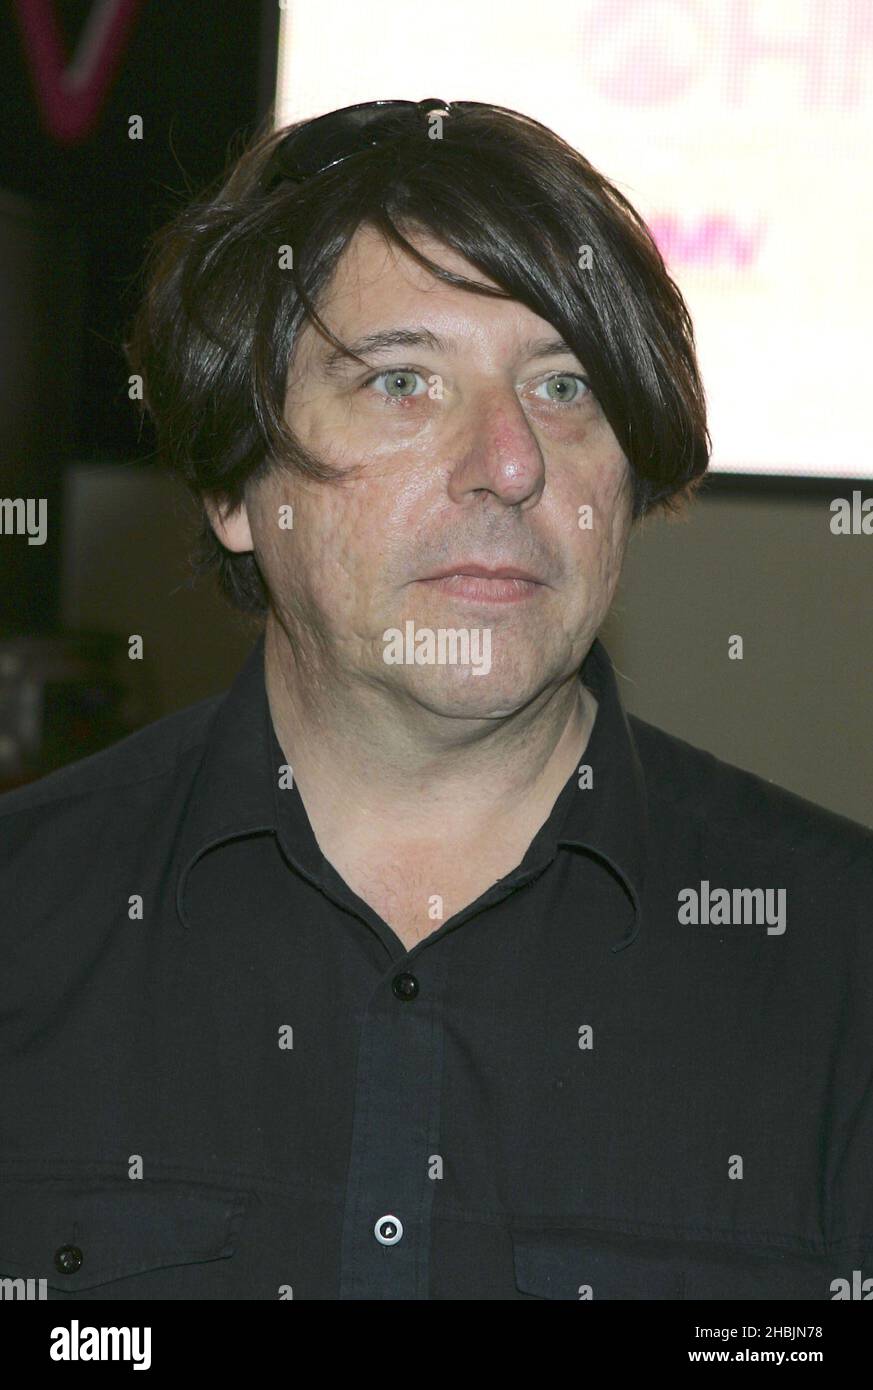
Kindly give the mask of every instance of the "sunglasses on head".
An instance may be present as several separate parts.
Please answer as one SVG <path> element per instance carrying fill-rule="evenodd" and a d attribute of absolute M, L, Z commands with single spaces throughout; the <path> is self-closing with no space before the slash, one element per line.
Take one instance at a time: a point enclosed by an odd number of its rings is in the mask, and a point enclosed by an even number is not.
<path fill-rule="evenodd" d="M 303 182 L 357 154 L 363 153 L 373 147 L 407 136 L 416 129 L 424 129 L 429 115 L 434 111 L 446 116 L 471 110 L 499 111 L 545 130 L 539 123 L 505 108 L 479 102 L 446 103 L 436 99 L 427 98 L 421 101 L 383 100 L 352 105 L 315 118 L 293 131 L 277 145 L 265 171 L 265 192 L 269 193 L 283 180 Z"/>

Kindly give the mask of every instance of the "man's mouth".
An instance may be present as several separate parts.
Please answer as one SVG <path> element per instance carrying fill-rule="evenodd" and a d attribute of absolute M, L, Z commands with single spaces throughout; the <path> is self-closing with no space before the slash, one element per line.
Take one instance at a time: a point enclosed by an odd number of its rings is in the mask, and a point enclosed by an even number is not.
<path fill-rule="evenodd" d="M 517 579 L 536 583 L 540 582 L 537 575 L 526 569 L 510 565 L 490 566 L 475 562 L 460 561 L 447 565 L 423 578 L 430 580 L 463 575 L 491 580 L 504 579 Z"/>
<path fill-rule="evenodd" d="M 544 591 L 546 586 L 529 571 L 516 566 L 500 566 L 490 567 L 473 562 L 460 562 L 446 566 L 418 581 L 431 588 L 455 597 L 476 602 L 512 602 L 531 598 Z"/>

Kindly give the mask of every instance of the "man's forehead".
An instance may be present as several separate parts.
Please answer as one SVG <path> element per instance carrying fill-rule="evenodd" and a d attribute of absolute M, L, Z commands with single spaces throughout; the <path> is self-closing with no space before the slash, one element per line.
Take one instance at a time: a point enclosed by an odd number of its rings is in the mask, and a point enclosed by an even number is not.
<path fill-rule="evenodd" d="M 397 349 L 425 348 L 435 352 L 450 355 L 464 349 L 465 335 L 439 334 L 423 325 L 401 325 L 394 327 L 376 329 L 346 344 L 347 349 L 366 360 L 375 360 Z M 547 333 L 537 337 L 527 337 L 520 343 L 519 354 L 524 360 L 534 360 L 562 354 L 574 355 L 571 347 L 557 334 Z M 345 352 L 326 343 L 318 357 L 318 370 L 326 377 L 330 378 L 344 371 L 347 365 L 356 365 Z"/>
<path fill-rule="evenodd" d="M 439 284 L 404 246 L 373 225 L 366 223 L 357 228 L 338 259 L 333 283 L 349 291 L 353 287 L 361 289 L 385 275 L 392 276 L 400 274 L 423 286 Z M 428 229 L 420 226 L 407 226 L 400 224 L 398 230 L 414 249 L 439 264 L 492 285 L 496 284 L 480 271 L 459 251 Z"/>
<path fill-rule="evenodd" d="M 340 255 L 329 282 L 320 293 L 320 313 L 343 319 L 344 330 L 357 336 L 376 326 L 372 321 L 375 307 L 382 311 L 385 305 L 396 306 L 404 318 L 404 306 L 417 304 L 424 295 L 430 303 L 437 299 L 454 299 L 464 291 L 434 275 L 403 247 L 367 225 L 358 230 Z M 416 250 L 440 267 L 489 288 L 502 288 L 457 251 L 429 233 L 416 229 L 400 228 L 402 233 Z"/>
<path fill-rule="evenodd" d="M 371 227 L 361 228 L 341 257 L 328 290 L 324 294 L 318 312 L 331 331 L 357 356 L 375 364 L 392 352 L 419 349 L 449 355 L 462 352 L 484 334 L 482 319 L 489 319 L 489 331 L 525 360 L 575 353 L 551 326 L 519 301 L 483 296 L 443 282 Z M 329 382 L 361 365 L 331 342 L 316 326 L 307 322 L 301 332 L 297 361 Z M 403 230 L 416 247 L 440 265 L 486 285 L 496 284 L 458 253 L 432 235 Z M 433 296 L 452 303 L 451 314 L 445 315 Z"/>

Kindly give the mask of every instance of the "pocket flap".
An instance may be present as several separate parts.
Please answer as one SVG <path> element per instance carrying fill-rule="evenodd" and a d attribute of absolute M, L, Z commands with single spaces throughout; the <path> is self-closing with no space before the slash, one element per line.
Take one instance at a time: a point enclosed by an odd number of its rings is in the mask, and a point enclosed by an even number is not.
<path fill-rule="evenodd" d="M 245 1204 L 245 1194 L 179 1183 L 140 1183 L 132 1181 L 118 1186 L 100 1182 L 46 1180 L 21 1182 L 6 1180 L 0 1186 L 0 1274 L 6 1278 L 44 1280 L 52 1288 L 72 1293 L 145 1271 L 180 1264 L 216 1260 L 231 1256 Z"/>
<path fill-rule="evenodd" d="M 583 1229 L 516 1228 L 512 1233 L 516 1286 L 521 1292 L 547 1299 L 708 1300 L 757 1300 L 780 1299 L 824 1300 L 864 1297 L 864 1274 L 873 1275 L 873 1259 L 869 1250 L 858 1249 L 829 1254 L 783 1249 L 760 1244 L 700 1239 L 665 1239 Z"/>
<path fill-rule="evenodd" d="M 615 1299 L 638 1300 L 683 1298 L 683 1271 L 663 1257 L 646 1252 L 645 1242 L 637 1242 L 637 1248 L 621 1249 L 599 1234 L 581 1231 L 545 1231 L 532 1229 L 513 1231 L 513 1241 L 516 1284 L 519 1290 L 541 1298 L 582 1300 L 595 1299 Z"/>

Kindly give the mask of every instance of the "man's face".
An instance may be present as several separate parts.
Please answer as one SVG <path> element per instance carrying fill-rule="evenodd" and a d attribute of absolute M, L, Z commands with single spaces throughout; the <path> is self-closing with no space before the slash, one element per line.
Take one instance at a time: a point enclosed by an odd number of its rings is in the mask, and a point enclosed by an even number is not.
<path fill-rule="evenodd" d="M 508 714 L 577 671 L 612 601 L 632 521 L 629 464 L 591 391 L 578 377 L 585 365 L 560 347 L 535 356 L 538 343 L 560 338 L 550 324 L 519 303 L 473 294 L 439 281 L 369 228 L 361 228 L 347 248 L 319 311 L 329 328 L 347 345 L 375 332 L 428 333 L 438 340 L 361 351 L 371 370 L 345 357 L 331 365 L 332 344 L 307 323 L 289 369 L 286 419 L 307 448 L 341 470 L 360 465 L 358 475 L 337 487 L 278 470 L 248 491 L 246 507 L 221 532 L 226 545 L 255 551 L 279 618 L 307 669 L 313 659 L 338 682 L 362 681 L 447 716 L 488 718 Z M 466 631 L 470 642 L 468 662 L 387 663 L 390 632 L 406 633 L 409 619 L 417 632 Z M 538 583 L 430 579 L 436 570 L 464 570 L 471 565 L 522 568 Z M 421 234 L 413 243 L 440 265 L 482 282 L 482 273 L 447 247 Z M 279 527 L 280 507 L 293 506 L 292 529 Z"/>

